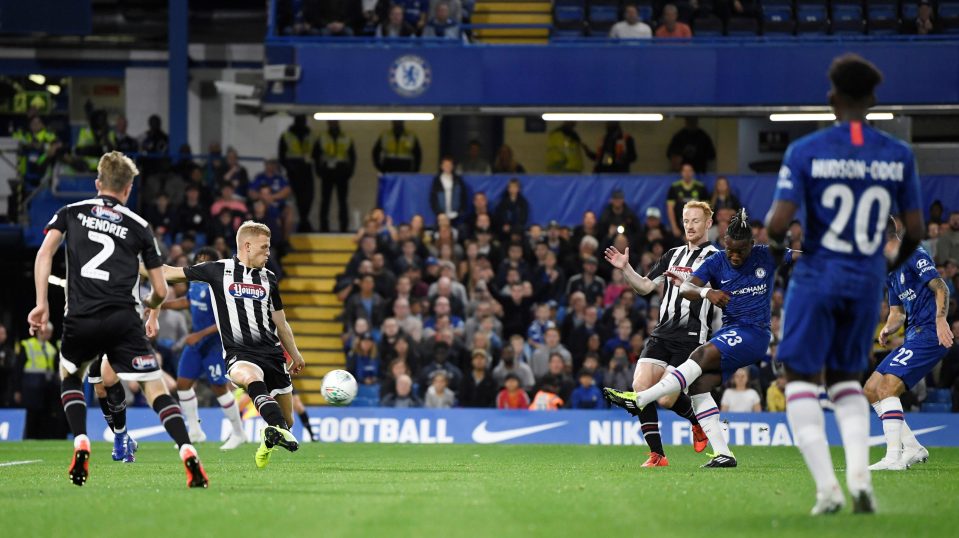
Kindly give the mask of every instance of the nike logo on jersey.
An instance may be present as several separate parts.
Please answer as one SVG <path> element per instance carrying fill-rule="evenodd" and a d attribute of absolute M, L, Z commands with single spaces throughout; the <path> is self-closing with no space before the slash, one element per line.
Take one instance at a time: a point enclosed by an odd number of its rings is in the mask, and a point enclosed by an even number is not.
<path fill-rule="evenodd" d="M 725 284 L 731 281 L 733 279 L 726 279 L 728 280 L 723 280 L 722 279 L 721 284 Z"/>
<path fill-rule="evenodd" d="M 505 430 L 493 432 L 487 430 L 488 421 L 484 421 L 476 427 L 472 433 L 472 438 L 474 442 L 481 444 L 489 444 L 498 443 L 514 439 L 557 428 L 566 425 L 569 421 L 563 421 L 533 426 Z"/>

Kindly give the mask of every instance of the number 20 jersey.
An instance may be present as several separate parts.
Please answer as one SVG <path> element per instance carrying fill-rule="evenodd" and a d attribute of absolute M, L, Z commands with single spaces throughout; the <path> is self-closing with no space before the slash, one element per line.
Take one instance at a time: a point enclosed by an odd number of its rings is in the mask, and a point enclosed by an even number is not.
<path fill-rule="evenodd" d="M 920 188 L 914 156 L 906 143 L 860 122 L 844 122 L 809 135 L 789 145 L 780 171 L 774 199 L 790 201 L 806 211 L 802 256 L 797 263 L 792 277 L 802 280 L 817 280 L 821 290 L 835 293 L 841 289 L 855 294 L 864 286 L 881 288 L 886 275 L 886 263 L 883 252 L 888 216 L 921 209 Z"/>
<path fill-rule="evenodd" d="M 100 196 L 61 207 L 46 226 L 44 231 L 57 230 L 65 234 L 67 267 L 67 301 L 65 314 L 71 316 L 88 316 L 109 308 L 134 308 L 139 305 L 138 289 L 139 283 L 139 260 L 141 256 L 145 266 L 149 269 L 160 267 L 162 263 L 155 239 L 148 222 L 111 196 Z"/>

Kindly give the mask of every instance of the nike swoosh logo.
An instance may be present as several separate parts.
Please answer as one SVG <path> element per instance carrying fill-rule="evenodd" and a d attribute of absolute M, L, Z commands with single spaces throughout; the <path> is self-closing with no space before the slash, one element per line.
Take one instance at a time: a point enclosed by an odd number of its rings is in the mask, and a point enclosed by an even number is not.
<path fill-rule="evenodd" d="M 128 430 L 128 435 L 134 439 L 137 440 L 166 432 L 165 427 L 161 425 L 159 426 L 155 426 Z M 115 435 L 109 427 L 104 431 L 104 440 L 108 442 L 114 441 Z"/>
<path fill-rule="evenodd" d="M 944 425 L 937 426 L 915 430 L 913 430 L 913 434 L 917 436 L 941 430 L 947 427 Z M 886 443 L 884 435 L 869 436 L 869 446 L 876 446 L 883 445 Z"/>
<path fill-rule="evenodd" d="M 557 428 L 566 425 L 569 421 L 563 421 L 539 425 L 493 432 L 487 430 L 488 421 L 484 421 L 476 427 L 472 433 L 472 438 L 474 442 L 481 444 L 490 444 L 497 443 Z"/>
<path fill-rule="evenodd" d="M 731 281 L 733 279 L 729 279 L 727 280 L 723 280 L 722 279 L 721 284 L 725 284 Z"/>

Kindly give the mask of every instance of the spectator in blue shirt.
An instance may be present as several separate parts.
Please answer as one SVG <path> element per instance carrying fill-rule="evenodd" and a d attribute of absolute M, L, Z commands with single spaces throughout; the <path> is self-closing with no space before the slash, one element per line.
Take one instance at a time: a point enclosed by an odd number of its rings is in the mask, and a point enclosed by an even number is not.
<path fill-rule="evenodd" d="M 545 333 L 550 328 L 555 327 L 555 323 L 550 318 L 550 309 L 547 303 L 540 303 L 535 310 L 535 318 L 527 332 L 527 339 L 532 346 L 537 349 L 545 344 Z"/>
<path fill-rule="evenodd" d="M 256 176 L 250 186 L 248 194 L 251 201 L 262 200 L 273 211 L 279 213 L 282 223 L 284 232 L 280 238 L 287 238 L 292 231 L 293 217 L 291 208 L 287 205 L 287 200 L 292 193 L 292 189 L 287 179 L 281 174 L 278 161 L 274 159 L 267 159 L 264 164 L 264 171 Z M 269 192 L 262 188 L 269 187 Z"/>
<path fill-rule="evenodd" d="M 627 318 L 623 318 L 617 325 L 617 329 L 616 334 L 605 342 L 602 351 L 604 356 L 611 357 L 618 346 L 628 350 L 630 347 L 630 338 L 632 331 L 632 322 Z"/>
<path fill-rule="evenodd" d="M 368 385 L 379 384 L 379 373 L 380 367 L 377 350 L 374 339 L 371 333 L 367 332 L 362 334 L 352 350 L 348 358 L 349 368 L 360 383 Z"/>
<path fill-rule="evenodd" d="M 393 3 L 402 7 L 404 11 L 404 20 L 413 27 L 418 34 L 422 32 L 427 22 L 429 11 L 429 0 L 397 0 Z"/>
<path fill-rule="evenodd" d="M 583 368 L 579 373 L 579 386 L 573 390 L 571 397 L 571 408 L 576 409 L 606 409 L 605 401 L 600 390 L 595 384 L 593 373 Z"/>

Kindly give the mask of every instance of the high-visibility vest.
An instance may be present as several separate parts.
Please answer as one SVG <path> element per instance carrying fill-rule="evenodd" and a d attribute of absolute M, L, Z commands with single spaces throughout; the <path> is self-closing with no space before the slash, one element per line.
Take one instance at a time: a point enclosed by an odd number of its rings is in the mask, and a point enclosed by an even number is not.
<path fill-rule="evenodd" d="M 381 154 L 381 164 L 387 160 L 407 160 L 412 162 L 414 159 L 414 148 L 416 145 L 416 139 L 414 135 L 405 131 L 397 138 L 392 130 L 387 130 L 382 133 L 380 138 Z"/>
<path fill-rule="evenodd" d="M 320 134 L 318 143 L 320 148 L 324 165 L 328 168 L 334 168 L 337 164 L 349 162 L 349 150 L 353 143 L 352 139 L 341 132 L 335 139 L 327 133 Z"/>
<path fill-rule="evenodd" d="M 27 359 L 24 368 L 24 373 L 39 373 L 44 374 L 50 372 L 55 372 L 55 361 L 58 353 L 56 347 L 50 342 L 45 342 L 41 343 L 36 337 L 21 341 L 21 346 L 25 353 Z"/>
<path fill-rule="evenodd" d="M 28 168 L 31 163 L 39 167 L 43 166 L 47 158 L 46 151 L 48 150 L 48 146 L 57 140 L 57 136 L 45 128 L 35 134 L 29 130 L 19 130 L 14 133 L 13 137 L 20 145 L 31 148 L 27 150 L 22 151 L 18 158 L 17 168 L 20 175 L 24 175 L 28 172 Z"/>
<path fill-rule="evenodd" d="M 563 406 L 564 402 L 560 397 L 553 393 L 541 390 L 536 393 L 532 403 L 531 403 L 528 409 L 532 411 L 539 410 L 557 410 Z"/>
<path fill-rule="evenodd" d="M 580 143 L 569 137 L 561 129 L 557 129 L 549 134 L 547 145 L 547 171 L 551 173 L 579 173 L 583 171 L 583 151 Z"/>
<path fill-rule="evenodd" d="M 82 147 L 95 145 L 97 141 L 90 127 L 84 127 L 79 132 L 75 147 Z M 87 166 L 90 171 L 96 171 L 101 156 L 85 156 L 83 158 Z M 108 139 L 112 147 L 116 148 L 116 135 L 114 131 L 108 131 Z"/>
<path fill-rule="evenodd" d="M 286 147 L 286 159 L 301 159 L 305 161 L 310 161 L 312 148 L 314 139 L 312 132 L 308 132 L 306 136 L 301 138 L 292 132 L 288 130 L 282 134 Z"/>

